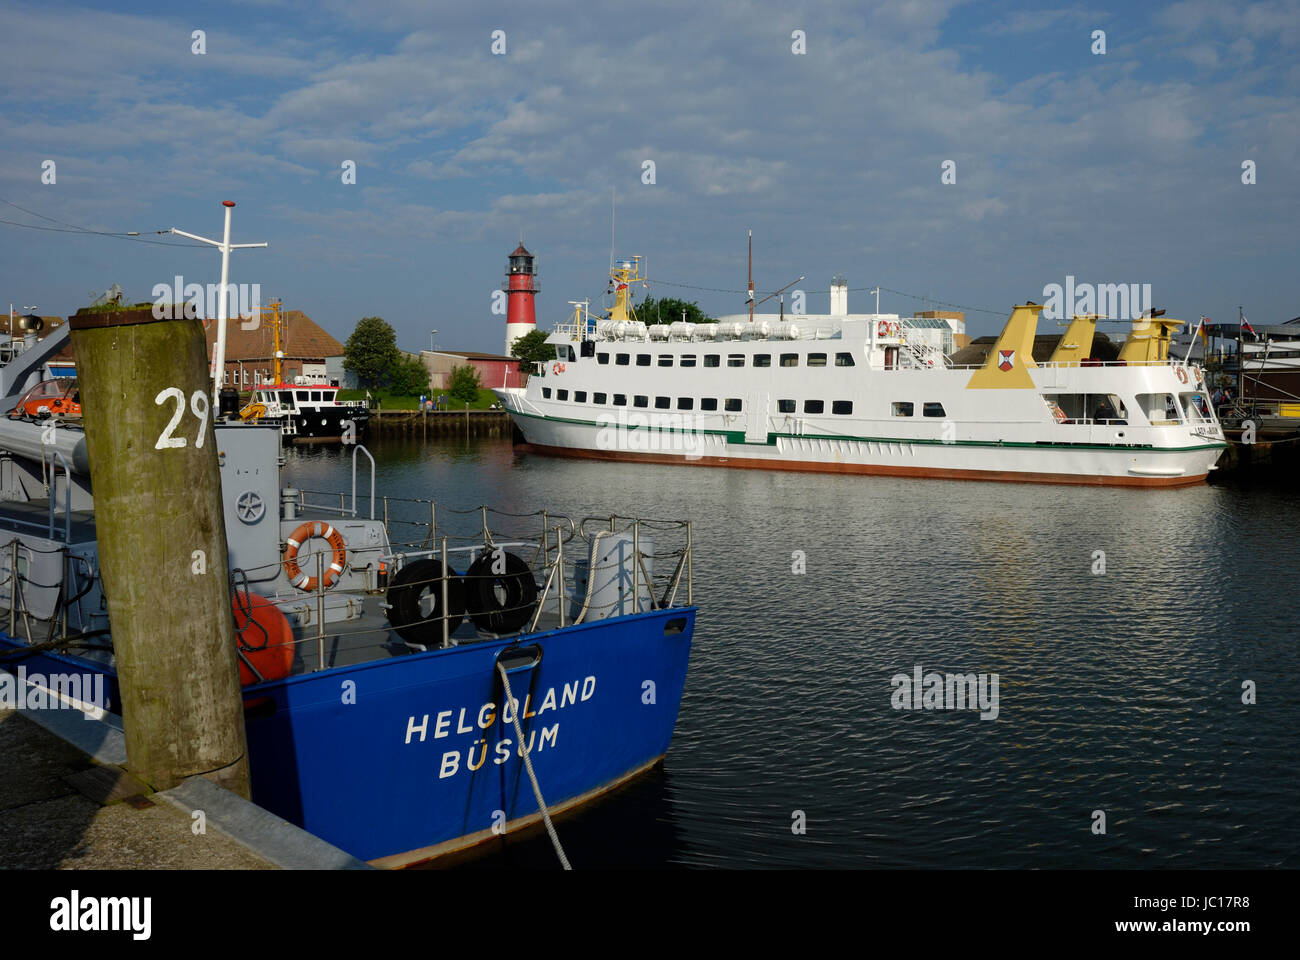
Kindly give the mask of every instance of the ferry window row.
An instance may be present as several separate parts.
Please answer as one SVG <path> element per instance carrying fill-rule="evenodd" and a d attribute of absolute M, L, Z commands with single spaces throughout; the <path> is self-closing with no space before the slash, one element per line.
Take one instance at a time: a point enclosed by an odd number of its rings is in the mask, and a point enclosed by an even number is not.
<path fill-rule="evenodd" d="M 676 356 L 676 365 L 683 367 L 696 367 L 700 354 L 659 354 L 655 356 L 648 354 L 636 354 L 636 366 L 650 366 L 654 360 L 661 367 L 672 367 Z M 828 365 L 828 353 L 808 353 L 806 357 L 806 365 L 810 367 L 824 367 Z M 855 367 L 853 355 L 847 351 L 834 354 L 834 365 L 840 367 Z M 765 368 L 773 366 L 773 356 L 769 354 L 753 354 L 751 360 L 751 366 Z M 798 367 L 800 354 L 795 353 L 779 354 L 779 366 L 784 367 Z M 721 367 L 722 354 L 703 354 L 702 367 Z M 727 367 L 746 367 L 746 354 L 727 354 Z M 632 365 L 631 353 L 613 353 L 615 365 Z M 597 353 L 598 364 L 609 365 L 611 353 Z"/>
<path fill-rule="evenodd" d="M 892 415 L 896 417 L 914 417 L 915 405 L 912 401 L 907 402 L 893 402 L 891 406 Z M 942 418 L 946 416 L 943 405 L 938 402 L 926 402 L 921 405 L 923 417 Z"/>
<path fill-rule="evenodd" d="M 674 406 L 673 397 L 657 396 L 653 398 L 653 409 L 663 410 L 674 409 L 686 411 L 695 410 L 695 397 L 678 397 Z M 848 400 L 836 400 L 831 402 L 831 413 L 835 415 L 852 415 L 854 403 Z M 570 390 L 541 387 L 544 400 L 554 398 L 559 401 L 569 401 Z M 825 413 L 826 402 L 822 400 L 806 400 L 803 404 L 803 413 L 816 415 Z M 790 399 L 777 400 L 778 412 L 788 414 L 797 412 L 797 401 Z M 720 408 L 718 398 L 699 398 L 699 409 L 703 411 L 716 411 Z M 740 398 L 728 398 L 723 401 L 723 409 L 727 412 L 740 412 L 744 408 Z M 638 408 L 650 408 L 652 399 L 647 395 L 633 395 L 631 405 Z M 609 395 L 604 392 L 593 392 L 591 396 L 591 403 L 603 405 L 609 402 Z M 618 406 L 628 406 L 628 395 L 615 393 L 611 404 Z M 573 403 L 587 403 L 588 391 L 573 391 Z"/>

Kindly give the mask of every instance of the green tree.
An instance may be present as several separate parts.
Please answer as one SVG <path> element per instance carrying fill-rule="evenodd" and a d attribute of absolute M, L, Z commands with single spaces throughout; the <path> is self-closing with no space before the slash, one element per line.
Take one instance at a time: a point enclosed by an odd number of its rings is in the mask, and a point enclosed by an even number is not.
<path fill-rule="evenodd" d="M 391 393 L 398 396 L 417 396 L 429 393 L 430 373 L 421 359 L 405 354 L 401 354 L 387 371 L 386 380 Z"/>
<path fill-rule="evenodd" d="M 544 362 L 554 359 L 555 355 L 554 346 L 546 343 L 548 334 L 541 330 L 533 330 L 516 340 L 511 347 L 512 356 L 519 358 L 518 369 L 523 372 L 531 373 L 535 369 L 534 364 L 539 361 Z"/>
<path fill-rule="evenodd" d="M 685 321 L 693 323 L 712 322 L 713 318 L 709 317 L 694 301 L 685 301 L 675 298 L 662 298 L 657 300 L 648 296 L 644 302 L 635 308 L 638 319 L 649 325 L 682 321 L 685 310 Z"/>
<path fill-rule="evenodd" d="M 480 377 L 477 369 L 470 365 L 461 365 L 453 368 L 450 374 L 448 392 L 453 399 L 463 403 L 471 403 L 477 400 L 479 391 L 481 387 Z"/>
<path fill-rule="evenodd" d="M 380 317 L 366 317 L 360 320 L 344 346 L 344 368 L 355 373 L 362 388 L 380 387 L 402 356 L 396 345 L 395 333 L 392 327 Z"/>

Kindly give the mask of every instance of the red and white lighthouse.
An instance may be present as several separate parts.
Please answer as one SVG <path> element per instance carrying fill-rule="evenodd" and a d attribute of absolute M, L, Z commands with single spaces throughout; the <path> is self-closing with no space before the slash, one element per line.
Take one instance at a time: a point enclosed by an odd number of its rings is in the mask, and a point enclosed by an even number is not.
<path fill-rule="evenodd" d="M 508 294 L 507 309 L 507 324 L 504 353 L 508 356 L 515 341 L 536 329 L 534 298 L 538 290 L 538 276 L 535 266 L 535 257 L 520 244 L 508 257 L 506 278 L 503 288 Z"/>

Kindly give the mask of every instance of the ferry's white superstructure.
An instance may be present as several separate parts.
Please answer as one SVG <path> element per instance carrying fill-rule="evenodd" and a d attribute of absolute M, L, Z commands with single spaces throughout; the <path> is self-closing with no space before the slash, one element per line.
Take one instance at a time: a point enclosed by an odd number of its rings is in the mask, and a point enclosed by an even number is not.
<path fill-rule="evenodd" d="M 560 325 L 549 339 L 557 355 L 522 387 L 495 390 L 532 448 L 551 453 L 596 458 L 823 472 L 1139 486 L 1178 486 L 1204 481 L 1226 445 L 1198 368 L 1168 357 L 1169 331 L 1180 322 L 1161 318 L 1137 321 L 1117 361 L 1105 363 L 1088 358 L 1097 316 L 1075 317 L 1049 362 L 1034 363 L 1032 348 L 1041 304 L 1017 305 L 984 365 L 952 368 L 939 351 L 908 344 L 906 325 L 897 315 L 794 317 L 784 322 L 643 325 L 630 312 L 625 290 L 635 266 L 625 263 L 615 273 L 620 297 L 606 320 Z"/>

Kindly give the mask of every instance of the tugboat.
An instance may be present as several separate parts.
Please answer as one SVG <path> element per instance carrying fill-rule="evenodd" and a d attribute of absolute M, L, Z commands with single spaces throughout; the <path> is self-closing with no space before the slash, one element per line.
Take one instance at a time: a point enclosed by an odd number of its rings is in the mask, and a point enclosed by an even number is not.
<path fill-rule="evenodd" d="M 370 413 L 364 404 L 340 402 L 337 398 L 338 384 L 303 376 L 295 377 L 292 384 L 283 381 L 281 339 L 283 322 L 280 310 L 280 300 L 271 303 L 274 344 L 273 362 L 274 374 L 272 382 L 259 384 L 254 390 L 250 399 L 239 411 L 240 419 L 246 422 L 266 422 L 278 425 L 283 435 L 293 441 L 340 441 L 355 442 L 365 437 Z"/>
<path fill-rule="evenodd" d="M 238 646 L 253 802 L 362 859 L 383 867 L 406 866 L 501 839 L 605 793 L 660 763 L 669 747 L 682 697 L 696 613 L 692 595 L 692 547 L 690 522 L 613 517 L 570 519 L 540 510 L 527 516 L 479 507 L 459 511 L 426 499 L 376 498 L 374 461 L 362 445 L 354 446 L 351 496 L 281 487 L 281 429 L 228 416 L 215 423 Z M 93 495 L 84 429 L 73 421 L 46 432 L 39 421 L 0 418 L 0 445 L 7 469 L 0 473 L 0 605 L 10 613 L 0 636 L 0 681 L 33 684 L 33 674 L 87 676 L 80 690 L 103 689 L 105 702 L 80 705 L 121 713 L 111 635 L 112 602 L 100 582 Z M 43 360 L 67 342 L 68 326 L 0 368 L 0 395 L 16 400 Z M 370 460 L 370 496 L 356 496 L 357 455 Z"/>

